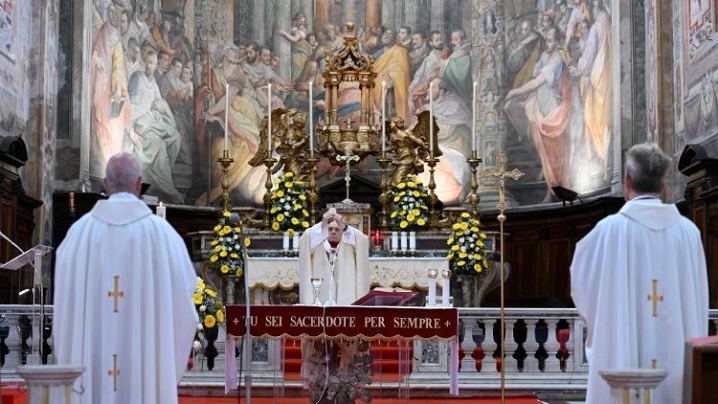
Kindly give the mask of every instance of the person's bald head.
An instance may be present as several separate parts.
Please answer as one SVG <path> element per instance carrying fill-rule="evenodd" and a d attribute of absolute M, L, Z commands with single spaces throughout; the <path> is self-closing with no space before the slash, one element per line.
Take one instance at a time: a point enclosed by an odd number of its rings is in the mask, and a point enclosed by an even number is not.
<path fill-rule="evenodd" d="M 129 192 L 139 197 L 142 181 L 142 169 L 137 157 L 130 153 L 122 152 L 111 157 L 106 166 L 106 175 L 104 181 L 104 186 L 109 195 L 119 192 Z"/>

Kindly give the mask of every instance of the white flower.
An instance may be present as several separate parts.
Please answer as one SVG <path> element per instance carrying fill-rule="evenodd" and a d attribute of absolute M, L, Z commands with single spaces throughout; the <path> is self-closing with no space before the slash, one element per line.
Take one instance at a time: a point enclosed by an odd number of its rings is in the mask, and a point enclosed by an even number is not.
<path fill-rule="evenodd" d="M 201 349 L 201 343 L 198 341 L 194 341 L 192 346 L 194 351 L 197 352 Z"/>

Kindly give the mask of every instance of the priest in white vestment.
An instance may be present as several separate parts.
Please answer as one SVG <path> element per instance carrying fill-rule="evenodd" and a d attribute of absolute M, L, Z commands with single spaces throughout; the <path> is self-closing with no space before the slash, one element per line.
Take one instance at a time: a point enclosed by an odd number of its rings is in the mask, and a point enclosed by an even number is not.
<path fill-rule="evenodd" d="M 611 402 L 609 385 L 598 375 L 601 369 L 656 368 L 668 370 L 668 377 L 656 387 L 653 404 L 674 404 L 682 401 L 685 340 L 708 335 L 708 313 L 709 305 L 706 261 L 700 234 L 696 225 L 681 215 L 674 204 L 663 204 L 659 198 L 671 160 L 656 145 L 640 144 L 632 147 L 626 154 L 624 188 L 626 203 L 619 212 L 600 221 L 592 231 L 577 244 L 571 267 L 571 294 L 576 307 L 587 327 L 586 352 L 589 368 L 586 404 L 603 404 Z"/>
<path fill-rule="evenodd" d="M 74 224 L 57 250 L 55 276 L 54 315 L 54 336 L 56 357 L 59 364 L 84 366 L 84 372 L 75 383 L 72 395 L 73 403 L 178 403 L 177 387 L 185 369 L 198 319 L 192 299 L 197 279 L 185 244 L 180 236 L 167 221 L 155 215 L 138 197 L 141 185 L 141 166 L 136 157 L 128 153 L 120 153 L 109 160 L 106 167 L 105 188 L 110 195 L 108 200 L 98 201 L 92 210 Z"/>
<path fill-rule="evenodd" d="M 319 302 L 324 305 L 350 305 L 370 291 L 368 254 L 369 250 L 368 237 L 356 228 L 346 225 L 341 217 L 332 207 L 323 216 L 323 220 L 304 233 L 300 239 L 299 258 L 300 304 L 313 304 L 315 297 L 311 279 L 321 279 Z M 339 342 L 321 339 L 302 342 L 302 367 L 301 371 L 304 387 L 309 389 L 311 403 L 322 402 L 334 398 L 339 402 L 354 402 L 354 398 L 368 401 L 368 391 L 364 388 L 371 380 L 369 345 L 367 341 L 357 339 L 350 342 Z"/>

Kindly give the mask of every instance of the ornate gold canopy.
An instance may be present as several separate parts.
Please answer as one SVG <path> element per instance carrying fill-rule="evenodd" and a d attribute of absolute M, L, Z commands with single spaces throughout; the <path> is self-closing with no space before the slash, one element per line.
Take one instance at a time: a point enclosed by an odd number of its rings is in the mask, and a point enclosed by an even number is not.
<path fill-rule="evenodd" d="M 323 74 L 325 91 L 326 120 L 317 132 L 318 148 L 319 152 L 328 158 L 332 164 L 341 165 L 346 159 L 339 160 L 336 156 L 358 156 L 356 163 L 368 155 L 378 153 L 380 145 L 377 139 L 377 132 L 374 113 L 375 107 L 372 100 L 371 93 L 375 87 L 376 73 L 372 71 L 374 61 L 372 57 L 359 51 L 356 37 L 353 32 L 354 23 L 347 23 L 348 32 L 344 38 L 344 47 L 336 53 L 326 57 L 326 69 Z M 340 96 L 340 92 L 351 91 L 356 93 L 357 89 L 360 105 L 358 122 L 354 122 L 349 117 L 340 122 L 339 109 L 339 98 L 354 100 L 357 95 Z"/>

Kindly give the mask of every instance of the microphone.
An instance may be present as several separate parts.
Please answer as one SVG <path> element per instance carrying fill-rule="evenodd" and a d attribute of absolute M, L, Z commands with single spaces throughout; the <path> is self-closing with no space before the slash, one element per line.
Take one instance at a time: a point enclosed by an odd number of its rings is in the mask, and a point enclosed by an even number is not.
<path fill-rule="evenodd" d="M 329 284 L 329 298 L 324 305 L 329 306 L 335 306 L 336 302 L 333 297 L 334 283 L 334 273 L 336 260 L 337 248 L 331 248 L 329 254 L 330 277 Z"/>

